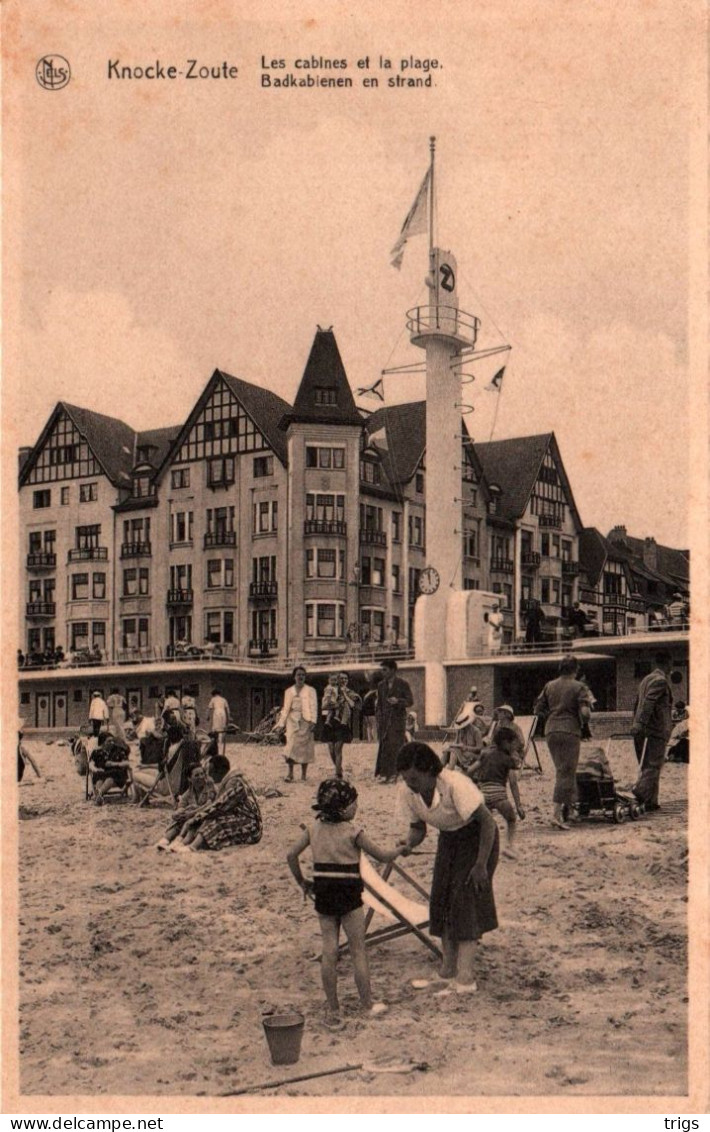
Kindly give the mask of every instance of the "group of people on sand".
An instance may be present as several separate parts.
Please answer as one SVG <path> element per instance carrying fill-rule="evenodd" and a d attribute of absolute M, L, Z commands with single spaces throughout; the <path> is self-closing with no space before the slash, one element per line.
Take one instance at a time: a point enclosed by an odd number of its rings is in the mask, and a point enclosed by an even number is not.
<path fill-rule="evenodd" d="M 316 689 L 307 683 L 307 670 L 300 665 L 292 669 L 293 684 L 286 689 L 283 706 L 272 730 L 285 736 L 286 746 L 285 756 L 287 767 L 286 782 L 293 782 L 295 764 L 301 765 L 301 781 L 307 781 L 307 768 L 315 757 L 315 733 L 318 723 L 322 722 L 322 738 L 327 744 L 336 778 L 343 778 L 343 747 L 353 740 L 354 713 L 363 706 L 363 699 L 350 687 L 348 673 L 341 672 L 330 675 L 319 709 Z M 397 776 L 396 763 L 397 752 L 406 740 L 412 723 L 413 696 L 409 684 L 397 674 L 397 662 L 386 657 L 380 665 L 376 687 L 367 693 L 364 700 L 371 696 L 375 698 L 375 718 L 378 740 L 375 776 L 386 782 L 394 782 Z"/>

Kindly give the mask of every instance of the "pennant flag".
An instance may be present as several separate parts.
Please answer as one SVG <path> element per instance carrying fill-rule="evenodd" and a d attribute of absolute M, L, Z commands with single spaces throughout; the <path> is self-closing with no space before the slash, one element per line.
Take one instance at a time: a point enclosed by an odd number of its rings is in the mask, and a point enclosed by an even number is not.
<path fill-rule="evenodd" d="M 356 396 L 374 396 L 383 402 L 385 401 L 383 379 L 380 378 L 368 387 L 363 387 L 356 390 Z"/>
<path fill-rule="evenodd" d="M 431 171 L 430 167 L 425 175 L 414 202 L 407 215 L 396 243 L 390 252 L 391 265 L 398 269 L 401 267 L 405 246 L 408 238 L 414 235 L 426 232 L 428 225 L 428 214 Z"/>
<path fill-rule="evenodd" d="M 489 384 L 483 388 L 487 391 L 500 392 L 502 384 L 502 382 L 506 367 L 504 366 L 496 373 Z"/>

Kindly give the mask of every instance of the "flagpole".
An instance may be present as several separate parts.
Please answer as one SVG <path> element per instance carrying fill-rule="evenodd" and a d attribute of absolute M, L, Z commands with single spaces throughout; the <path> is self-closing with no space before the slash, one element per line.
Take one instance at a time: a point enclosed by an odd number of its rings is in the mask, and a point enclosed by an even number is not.
<path fill-rule="evenodd" d="M 430 259 L 433 267 L 434 235 L 434 180 L 435 158 L 435 146 L 436 140 L 435 136 L 430 136 L 430 205 L 429 228 L 429 249 Z"/>

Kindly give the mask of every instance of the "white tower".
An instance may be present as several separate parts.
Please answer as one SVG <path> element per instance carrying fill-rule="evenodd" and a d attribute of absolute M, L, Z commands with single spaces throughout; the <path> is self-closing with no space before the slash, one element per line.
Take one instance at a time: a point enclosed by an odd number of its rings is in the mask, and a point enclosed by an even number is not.
<path fill-rule="evenodd" d="M 422 572 L 421 593 L 416 602 L 414 628 L 416 658 L 426 663 L 426 693 L 425 716 L 428 726 L 445 723 L 446 701 L 443 662 L 447 654 L 447 617 L 450 595 L 462 589 L 462 545 L 461 460 L 462 438 L 461 352 L 474 350 L 479 325 L 478 318 L 459 310 L 456 260 L 452 253 L 434 246 L 434 172 L 435 138 L 430 138 L 431 158 L 429 188 L 429 304 L 408 311 L 407 326 L 413 344 L 424 349 L 426 357 L 426 569 Z"/>

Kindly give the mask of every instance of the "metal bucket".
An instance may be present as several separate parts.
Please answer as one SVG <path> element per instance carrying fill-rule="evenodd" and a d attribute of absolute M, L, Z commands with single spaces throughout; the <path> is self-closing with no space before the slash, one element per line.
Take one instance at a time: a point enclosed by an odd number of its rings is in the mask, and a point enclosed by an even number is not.
<path fill-rule="evenodd" d="M 276 1014 L 264 1016 L 262 1022 L 273 1065 L 282 1065 L 293 1064 L 299 1060 L 305 1019 L 303 1015 L 295 1012 L 285 1014 Z"/>

